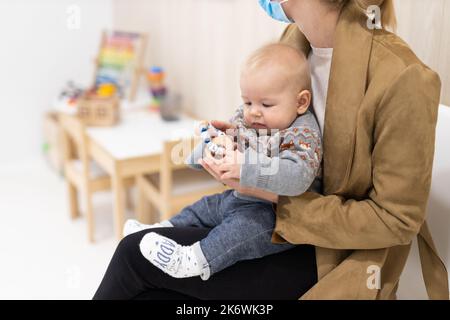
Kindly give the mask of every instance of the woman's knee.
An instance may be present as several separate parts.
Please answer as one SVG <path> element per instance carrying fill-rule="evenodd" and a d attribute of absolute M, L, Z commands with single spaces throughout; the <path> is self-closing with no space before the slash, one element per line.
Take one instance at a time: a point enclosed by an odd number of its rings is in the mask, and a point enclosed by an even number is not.
<path fill-rule="evenodd" d="M 140 254 L 139 245 L 142 238 L 142 237 L 146 234 L 141 232 L 137 232 L 139 233 L 134 233 L 127 236 L 122 239 L 119 243 L 116 249 L 115 255 L 118 255 L 121 259 L 125 259 L 128 260 L 131 258 L 135 258 L 136 254 Z"/>

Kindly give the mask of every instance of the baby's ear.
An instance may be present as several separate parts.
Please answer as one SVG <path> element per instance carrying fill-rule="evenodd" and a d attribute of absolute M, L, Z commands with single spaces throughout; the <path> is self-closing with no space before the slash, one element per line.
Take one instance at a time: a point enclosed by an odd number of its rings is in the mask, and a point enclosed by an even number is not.
<path fill-rule="evenodd" d="M 310 105 L 311 101 L 311 92 L 308 90 L 302 90 L 297 96 L 297 111 L 298 115 L 304 114 L 308 109 Z"/>

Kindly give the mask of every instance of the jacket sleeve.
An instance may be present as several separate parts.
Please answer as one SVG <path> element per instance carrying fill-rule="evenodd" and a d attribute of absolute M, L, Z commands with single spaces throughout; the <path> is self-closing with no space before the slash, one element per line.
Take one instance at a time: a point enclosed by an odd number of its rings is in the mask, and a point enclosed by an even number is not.
<path fill-rule="evenodd" d="M 340 249 L 375 249 L 408 244 L 419 231 L 425 219 L 425 214 L 431 181 L 436 121 L 439 102 L 440 84 L 439 78 L 435 73 L 423 66 L 418 64 L 407 67 L 387 89 L 376 110 L 373 135 L 374 143 L 372 151 L 372 174 L 373 184 L 365 200 L 347 199 L 337 195 L 322 195 L 310 192 L 297 197 L 281 197 L 277 210 L 277 221 L 273 241 L 280 242 L 284 240 L 299 244 L 310 244 L 325 248 Z"/>

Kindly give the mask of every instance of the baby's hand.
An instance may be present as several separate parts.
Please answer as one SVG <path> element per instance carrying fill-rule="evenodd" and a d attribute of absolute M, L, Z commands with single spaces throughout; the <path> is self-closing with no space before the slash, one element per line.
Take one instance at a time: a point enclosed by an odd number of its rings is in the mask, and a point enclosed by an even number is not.
<path fill-rule="evenodd" d="M 244 154 L 236 149 L 234 150 L 227 150 L 225 156 L 222 160 L 221 164 L 219 165 L 219 169 L 222 174 L 220 178 L 224 180 L 233 179 L 240 179 L 241 166 L 244 160 Z"/>
<path fill-rule="evenodd" d="M 212 139 L 212 142 L 211 140 L 213 146 L 211 146 L 205 149 L 206 151 L 206 155 L 211 158 L 218 159 L 222 159 L 226 154 L 227 150 L 233 151 L 235 148 L 235 144 L 233 140 L 230 136 L 225 135 L 221 135 Z"/>
<path fill-rule="evenodd" d="M 220 173 L 220 179 L 225 180 L 240 179 L 241 164 L 243 164 L 244 154 L 237 150 L 236 145 L 231 137 L 225 135 L 212 139 L 216 144 L 222 146 L 224 149 L 224 153 L 220 157 L 211 153 L 210 150 L 206 149 L 207 160 L 213 162 L 217 166 Z"/>
<path fill-rule="evenodd" d="M 200 136 L 202 132 L 203 128 L 205 128 L 206 126 L 206 128 L 210 126 L 209 122 L 207 121 L 201 121 L 197 127 L 195 129 L 195 134 L 196 136 Z"/>
<path fill-rule="evenodd" d="M 206 121 L 202 121 L 195 130 L 195 135 L 200 136 L 205 143 L 208 143 L 214 138 L 224 134 L 221 130 L 217 129 L 208 122 Z"/>
<path fill-rule="evenodd" d="M 211 123 L 211 125 L 217 129 L 222 131 L 226 133 L 226 131 L 232 129 L 230 130 L 236 129 L 236 126 L 228 122 L 225 122 L 216 120 L 212 120 Z"/>

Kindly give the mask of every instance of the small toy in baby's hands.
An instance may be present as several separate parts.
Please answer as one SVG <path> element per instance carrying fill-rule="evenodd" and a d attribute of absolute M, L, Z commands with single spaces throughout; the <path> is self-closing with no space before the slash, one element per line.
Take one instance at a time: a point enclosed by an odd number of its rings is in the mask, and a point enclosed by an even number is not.
<path fill-rule="evenodd" d="M 222 131 L 214 127 L 208 122 L 204 122 L 200 124 L 200 136 L 203 141 L 213 157 L 223 157 L 225 154 L 226 146 L 226 139 L 225 141 L 226 134 Z M 213 132 L 213 135 L 211 135 L 211 128 Z"/>

